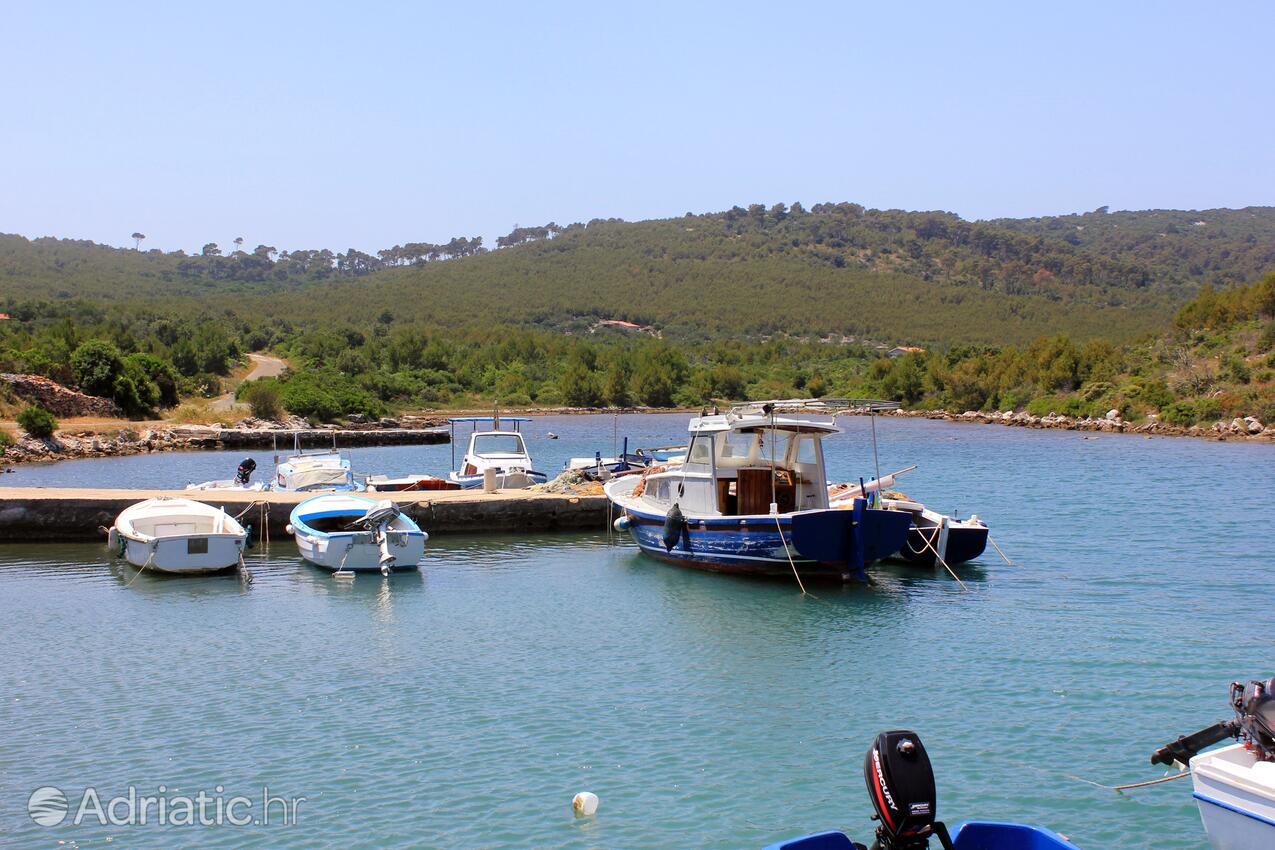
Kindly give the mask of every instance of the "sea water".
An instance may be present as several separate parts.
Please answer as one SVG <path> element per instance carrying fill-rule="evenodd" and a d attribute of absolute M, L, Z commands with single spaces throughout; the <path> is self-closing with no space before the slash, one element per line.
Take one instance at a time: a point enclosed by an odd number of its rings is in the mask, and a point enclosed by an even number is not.
<path fill-rule="evenodd" d="M 802 832 L 838 827 L 869 843 L 872 830 L 862 776 L 862 756 L 877 731 L 907 727 L 921 734 L 935 766 L 942 819 L 1014 819 L 1051 826 L 1086 849 L 1205 847 L 1187 779 L 1119 795 L 1101 786 L 1160 777 L 1147 758 L 1156 747 L 1225 716 L 1229 681 L 1275 674 L 1270 518 L 1275 512 L 1275 450 L 1272 446 L 877 419 L 880 471 L 919 464 L 897 487 L 938 510 L 984 516 L 1012 566 L 993 551 L 958 569 L 967 591 L 940 570 L 879 564 L 870 587 L 817 587 L 804 597 L 793 583 L 739 579 L 680 569 L 647 559 L 623 536 L 606 533 L 433 537 L 419 571 L 344 583 L 302 562 L 286 539 L 249 552 L 250 585 L 233 576 L 176 579 L 137 573 L 94 545 L 0 545 L 0 845 L 5 847 L 566 848 L 754 848 Z M 229 475 L 236 453 L 188 453 L 22 467 L 4 484 L 156 487 Z M 573 417 L 538 420 L 526 426 L 532 456 L 549 472 L 569 456 L 611 451 L 612 429 L 632 447 L 682 439 L 686 417 Z M 276 799 L 269 824 L 230 825 L 208 802 L 208 825 L 140 824 L 126 802 L 131 786 L 136 797 L 248 798 L 234 813 L 261 821 L 264 793 Z M 875 469 L 868 419 L 851 419 L 826 449 L 834 478 L 870 477 Z M 444 471 L 450 448 L 354 449 L 355 468 L 363 472 Z M 61 824 L 41 827 L 28 814 L 28 800 L 39 787 L 59 789 L 69 807 Z M 91 804 L 78 825 L 72 822 L 88 795 L 115 806 L 118 824 L 101 824 Z M 579 790 L 600 796 L 597 815 L 576 820 L 570 802 Z M 271 453 L 253 453 L 265 470 Z"/>

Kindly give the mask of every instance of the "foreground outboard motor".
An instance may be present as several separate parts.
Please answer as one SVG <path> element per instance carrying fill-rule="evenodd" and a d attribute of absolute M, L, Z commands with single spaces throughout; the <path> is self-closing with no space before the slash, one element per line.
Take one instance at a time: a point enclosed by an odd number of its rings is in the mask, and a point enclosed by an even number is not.
<path fill-rule="evenodd" d="M 238 466 L 235 478 L 236 483 L 242 486 L 248 486 L 252 473 L 256 470 L 257 464 L 253 458 L 249 457 L 243 460 Z"/>
<path fill-rule="evenodd" d="M 1180 737 L 1175 741 L 1155 751 L 1151 757 L 1151 764 L 1171 765 L 1175 762 L 1186 764 L 1202 750 L 1229 737 L 1241 739 L 1259 760 L 1275 762 L 1275 677 L 1267 680 L 1251 680 L 1246 683 L 1232 682 L 1230 688 L 1230 703 L 1236 714 L 1236 719 L 1221 721 L 1191 734 Z"/>
<path fill-rule="evenodd" d="M 865 756 L 864 776 L 879 825 L 873 850 L 925 850 L 931 837 L 937 837 L 945 850 L 951 850 L 952 844 L 945 825 L 936 820 L 936 787 L 931 764 L 918 736 L 913 731 L 899 730 L 880 733 Z"/>
<path fill-rule="evenodd" d="M 378 502 L 362 517 L 352 524 L 372 533 L 373 540 L 380 548 L 379 568 L 382 574 L 388 576 L 397 558 L 389 551 L 388 525 L 400 516 L 401 510 L 397 504 L 390 500 L 383 500 Z"/>

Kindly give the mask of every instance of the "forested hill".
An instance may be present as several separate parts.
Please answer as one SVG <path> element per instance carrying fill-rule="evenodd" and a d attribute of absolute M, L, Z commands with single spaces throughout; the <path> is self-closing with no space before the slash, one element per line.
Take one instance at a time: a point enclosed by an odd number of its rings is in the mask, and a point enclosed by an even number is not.
<path fill-rule="evenodd" d="M 871 210 L 845 203 L 736 207 L 725 212 L 632 223 L 615 220 L 516 229 L 487 251 L 478 237 L 394 246 L 377 252 L 279 251 L 268 245 L 225 252 L 210 243 L 198 255 L 114 248 L 67 240 L 0 237 L 0 296 L 18 300 L 82 297 L 91 300 L 215 301 L 297 321 L 369 323 L 387 311 L 396 319 L 441 325 L 506 323 L 583 331 L 599 319 L 622 319 L 657 327 L 670 339 L 729 334 L 844 335 L 928 344 L 1025 342 L 1051 332 L 1123 340 L 1161 328 L 1202 283 L 1254 278 L 1255 270 L 1275 266 L 1275 208 L 1252 208 L 1238 211 L 1102 213 L 1042 219 L 967 222 L 951 214 Z"/>
<path fill-rule="evenodd" d="M 1069 243 L 1088 252 L 1126 262 L 1139 264 L 1158 276 L 1189 283 L 1223 285 L 1256 280 L 1275 266 L 1275 207 L 1250 207 L 1241 209 L 1215 209 L 1199 211 L 1155 210 L 1132 212 L 1108 212 L 1105 207 L 1087 214 L 1021 219 L 1002 219 L 985 222 L 990 226 Z"/>

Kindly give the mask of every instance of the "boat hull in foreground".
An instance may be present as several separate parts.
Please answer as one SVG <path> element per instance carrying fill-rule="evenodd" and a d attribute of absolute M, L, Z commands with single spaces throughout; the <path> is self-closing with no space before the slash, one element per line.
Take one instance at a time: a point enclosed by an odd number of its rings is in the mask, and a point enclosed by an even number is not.
<path fill-rule="evenodd" d="M 1256 850 L 1275 847 L 1275 762 L 1260 761 L 1241 743 L 1198 754 L 1190 762 L 1194 795 L 1209 842 L 1215 850 Z"/>

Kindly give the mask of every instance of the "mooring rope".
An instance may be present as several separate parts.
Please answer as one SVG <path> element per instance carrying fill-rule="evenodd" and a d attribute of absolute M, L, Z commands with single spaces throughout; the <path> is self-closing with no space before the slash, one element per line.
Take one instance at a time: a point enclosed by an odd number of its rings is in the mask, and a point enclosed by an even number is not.
<path fill-rule="evenodd" d="M 941 556 L 921 530 L 917 529 L 927 548 L 934 553 L 936 559 L 958 583 L 964 591 L 968 592 L 968 588 L 954 571 Z M 937 537 L 939 532 L 938 526 L 935 530 L 934 536 Z"/>
<path fill-rule="evenodd" d="M 147 559 L 141 567 L 137 571 L 133 577 L 126 583 L 126 589 L 130 586 L 143 571 L 152 564 L 157 550 L 157 542 L 153 542 L 151 545 L 151 551 Z"/>
<path fill-rule="evenodd" d="M 803 595 L 808 595 L 795 564 L 783 533 L 779 518 L 776 515 L 775 519 L 781 542 L 783 546 L 795 578 Z"/>
<path fill-rule="evenodd" d="M 1014 566 L 1013 562 L 1007 557 L 996 543 L 989 533 L 988 540 L 1008 566 Z"/>

